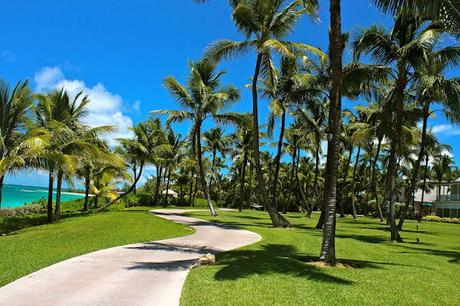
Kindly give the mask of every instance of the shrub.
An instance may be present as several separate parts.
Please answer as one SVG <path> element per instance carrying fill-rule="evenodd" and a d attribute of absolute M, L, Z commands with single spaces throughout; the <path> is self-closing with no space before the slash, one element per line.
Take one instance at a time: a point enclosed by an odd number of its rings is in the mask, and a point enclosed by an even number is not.
<path fill-rule="evenodd" d="M 126 195 L 123 200 L 124 203 L 126 208 L 135 206 L 139 206 L 139 199 L 136 194 L 131 193 L 127 195 Z"/>
<path fill-rule="evenodd" d="M 0 216 L 3 217 L 21 217 L 29 215 L 40 214 L 46 213 L 46 206 L 44 206 L 40 204 L 30 204 L 26 205 L 14 208 L 7 208 L 0 210 Z"/>
<path fill-rule="evenodd" d="M 152 193 L 144 192 L 139 192 L 135 195 L 137 196 L 139 205 L 144 206 L 153 206 L 154 204 L 154 196 Z"/>
<path fill-rule="evenodd" d="M 442 217 L 430 215 L 422 218 L 423 221 L 440 222 L 445 223 L 449 223 L 460 224 L 460 218 L 452 218 Z"/>

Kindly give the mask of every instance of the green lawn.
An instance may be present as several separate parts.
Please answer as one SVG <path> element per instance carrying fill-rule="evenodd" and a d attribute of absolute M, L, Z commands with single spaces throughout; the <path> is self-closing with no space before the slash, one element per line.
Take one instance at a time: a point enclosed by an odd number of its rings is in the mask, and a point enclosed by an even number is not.
<path fill-rule="evenodd" d="M 458 305 L 460 300 L 460 225 L 424 222 L 416 231 L 416 222 L 408 221 L 402 234 L 405 244 L 395 244 L 388 241 L 389 234 L 384 226 L 374 219 L 360 218 L 357 222 L 349 218 L 338 220 L 336 247 L 338 257 L 343 261 L 353 265 L 354 269 L 328 268 L 317 268 L 307 263 L 317 260 L 321 242 L 321 233 L 313 229 L 316 223 L 318 214 L 308 219 L 299 214 L 287 214 L 294 227 L 290 229 L 271 229 L 267 214 L 262 212 L 247 211 L 241 214 L 237 212 L 220 212 L 220 217 L 212 218 L 205 212 L 194 212 L 193 215 L 206 219 L 211 219 L 251 230 L 262 235 L 264 240 L 256 244 L 234 251 L 218 255 L 216 265 L 197 268 L 192 270 L 186 281 L 181 300 L 181 305 L 399 305 Z M 418 236 L 420 243 L 415 243 Z"/>
<path fill-rule="evenodd" d="M 153 216 L 147 212 L 148 208 L 139 207 L 134 209 L 115 211 L 105 213 L 85 215 L 67 218 L 55 224 L 29 227 L 0 238 L 0 286 L 27 274 L 60 261 L 97 250 L 115 246 L 138 242 L 162 239 L 184 235 L 193 233 L 191 228 Z"/>

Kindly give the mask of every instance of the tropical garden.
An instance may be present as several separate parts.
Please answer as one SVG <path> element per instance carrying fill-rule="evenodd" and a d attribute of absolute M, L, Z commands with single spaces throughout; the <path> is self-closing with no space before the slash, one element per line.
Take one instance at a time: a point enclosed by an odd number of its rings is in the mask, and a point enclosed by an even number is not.
<path fill-rule="evenodd" d="M 31 224 L 53 223 L 63 231 L 69 218 L 78 224 L 88 218 L 108 219 L 109 214 L 120 216 L 126 209 L 137 213 L 125 215 L 126 223 L 116 220 L 117 231 L 100 236 L 104 241 L 50 260 L 39 260 L 37 266 L 11 272 L 0 284 L 58 260 L 92 250 L 135 241 L 130 229 L 134 227 L 143 240 L 175 236 L 165 230 L 152 237 L 146 235 L 148 221 L 143 213 L 151 206 L 205 208 L 209 212 L 195 211 L 193 215 L 259 232 L 266 241 L 243 250 L 222 254 L 216 266 L 192 270 L 183 292 L 183 304 L 191 304 L 203 298 L 210 303 L 225 304 L 227 289 L 216 281 L 235 281 L 241 295 L 234 304 L 258 304 L 268 295 L 275 304 L 298 304 L 301 299 L 291 282 L 308 292 L 329 292 L 329 301 L 314 293 L 307 302 L 329 304 L 335 294 L 348 303 L 355 301 L 349 297 L 366 291 L 363 302 L 373 304 L 379 295 L 390 296 L 388 304 L 426 303 L 426 293 L 432 289 L 421 283 L 416 289 L 418 295 L 407 301 L 399 290 L 417 275 L 437 278 L 440 292 L 459 291 L 452 285 L 459 275 L 458 226 L 431 222 L 422 209 L 416 208 L 413 196 L 418 189 L 428 193 L 434 182 L 450 182 L 460 177 L 448 144 L 442 144 L 430 128 L 430 120 L 439 112 L 454 123 L 460 122 L 460 80 L 447 72 L 460 64 L 460 4 L 454 1 L 373 0 L 383 12 L 392 14 L 394 22 L 390 28 L 374 25 L 349 34 L 341 31 L 341 0 L 330 0 L 329 48 L 325 51 L 304 42 L 287 40 L 291 31 L 303 31 L 296 24 L 303 17 L 318 18 L 319 1 L 229 0 L 235 27 L 242 34 L 239 41 L 224 39 L 208 43 L 201 59 L 190 62 L 187 82 L 181 82 L 174 76 L 165 76 L 163 86 L 177 103 L 176 109 L 152 109 L 146 120 L 133 126 L 131 137 L 118 139 L 115 147 L 105 141 L 115 128 L 111 126 L 90 126 L 84 123 L 89 98 L 83 92 L 73 95 L 63 87 L 47 92 L 34 92 L 26 80 L 14 84 L 0 83 L 0 187 L 6 175 L 25 170 L 46 172 L 49 178 L 48 197 L 28 214 L 0 209 L 0 231 L 5 234 L 27 227 L 25 235 L 33 236 Z M 247 88 L 238 88 L 223 81 L 220 65 L 229 59 L 242 57 L 248 54 L 254 55 L 253 74 Z M 62 204 L 63 182 L 83 188 L 85 199 Z M 356 268 L 322 272 L 303 261 Z M 230 107 L 239 103 L 249 103 L 253 110 L 248 113 L 231 112 Z M 261 100 L 269 105 L 269 118 L 260 117 Z M 179 122 L 188 124 L 188 134 L 181 135 L 175 127 Z M 185 227 L 170 225 L 176 236 L 187 234 Z M 387 285 L 378 282 L 386 270 L 393 282 Z M 156 173 L 140 183 L 147 167 L 153 167 Z M 251 91 L 252 101 L 241 101 L 242 90 Z M 342 99 L 357 102 L 350 108 L 342 108 Z M 426 261 L 432 261 L 434 272 L 423 271 Z M 367 284 L 353 289 L 351 285 L 364 279 Z M 456 301 L 453 297 L 438 302 L 445 304 Z M 222 207 L 235 209 L 230 212 L 217 210 Z M 379 283 L 380 293 L 370 288 Z M 370 262 L 365 252 L 375 255 Z M 41 247 L 31 244 L 37 253 Z M 353 56 L 343 57 L 345 50 Z M 8 254 L 15 251 L 11 244 Z"/>

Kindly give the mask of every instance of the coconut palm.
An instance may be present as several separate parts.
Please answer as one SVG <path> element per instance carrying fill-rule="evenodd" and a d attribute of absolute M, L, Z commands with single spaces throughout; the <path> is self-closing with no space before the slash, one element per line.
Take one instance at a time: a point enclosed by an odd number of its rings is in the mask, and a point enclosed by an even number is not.
<path fill-rule="evenodd" d="M 239 1 L 230 1 L 233 10 L 232 17 L 235 24 L 239 31 L 244 34 L 245 40 L 240 42 L 228 40 L 222 40 L 212 44 L 206 52 L 206 57 L 215 61 L 242 54 L 252 48 L 256 50 L 257 56 L 252 80 L 253 138 L 253 151 L 260 198 L 262 203 L 269 213 L 274 227 L 285 227 L 290 226 L 289 221 L 276 212 L 269 200 L 263 177 L 260 159 L 260 151 L 258 109 L 258 81 L 260 74 L 265 75 L 271 71 L 271 53 L 275 52 L 288 57 L 294 57 L 297 53 L 313 52 L 323 57 L 322 51 L 305 44 L 289 42 L 283 40 L 292 29 L 296 22 L 307 10 L 301 8 L 301 1 L 294 1 L 284 6 L 284 1 L 259 0 L 255 1 L 249 0 L 241 0 Z M 316 7 L 308 6 L 310 14 L 315 15 Z"/>
<path fill-rule="evenodd" d="M 422 108 L 422 130 L 419 150 L 417 154 L 418 158 L 415 161 L 413 169 L 412 180 L 409 189 L 409 194 L 413 194 L 419 179 L 421 162 L 424 159 L 428 128 L 428 119 L 432 113 L 431 108 L 431 104 L 436 101 L 445 107 L 445 113 L 452 114 L 460 114 L 460 82 L 459 78 L 449 79 L 445 77 L 445 72 L 449 65 L 460 61 L 460 47 L 447 47 L 440 50 L 428 52 L 428 57 L 424 59 L 424 64 L 419 66 L 414 76 L 415 80 L 414 89 L 417 94 L 418 99 L 418 103 Z M 413 200 L 410 196 L 403 210 L 397 228 L 402 229 L 407 209 Z"/>
<path fill-rule="evenodd" d="M 426 16 L 432 20 L 439 21 L 443 24 L 446 29 L 454 33 L 458 34 L 460 30 L 460 2 L 456 0 L 439 0 L 435 1 L 429 0 L 374 0 L 374 2 L 386 12 L 396 13 L 403 8 L 409 9 L 417 14 Z"/>
<path fill-rule="evenodd" d="M 0 210 L 1 208 L 3 182 L 6 174 L 19 168 L 26 166 L 28 158 L 40 154 L 46 142 L 49 138 L 44 130 L 30 127 L 30 112 L 32 105 L 33 98 L 28 86 L 27 82 L 18 82 L 12 90 L 5 81 L 0 80 Z"/>
<path fill-rule="evenodd" d="M 396 190 L 397 163 L 399 158 L 402 137 L 404 106 L 406 99 L 405 93 L 410 81 L 410 70 L 419 67 L 422 63 L 422 59 L 426 57 L 429 49 L 433 42 L 433 38 L 439 34 L 439 26 L 435 24 L 426 25 L 426 18 L 420 15 L 415 16 L 413 11 L 402 9 L 396 16 L 394 25 L 390 32 L 381 27 L 373 26 L 364 30 L 359 34 L 354 43 L 355 52 L 358 58 L 363 52 L 372 55 L 373 59 L 380 64 L 394 67 L 394 80 L 391 92 L 387 97 L 389 110 L 388 115 L 394 123 L 393 127 L 388 133 L 391 143 L 391 147 L 388 165 L 388 171 L 386 179 L 385 201 L 387 206 L 387 213 L 392 241 L 402 242 L 395 222 L 394 209 Z"/>
<path fill-rule="evenodd" d="M 323 235 L 320 259 L 326 263 L 332 265 L 336 264 L 335 247 L 336 211 L 337 166 L 339 146 L 339 138 L 341 122 L 341 90 L 343 77 L 342 72 L 342 59 L 344 44 L 341 28 L 341 0 L 330 0 L 330 21 L 329 44 L 331 79 L 329 111 L 329 129 L 327 154 L 325 184 L 323 202 L 325 220 L 323 228 Z"/>
<path fill-rule="evenodd" d="M 214 196 L 215 198 L 218 194 L 219 189 L 213 189 L 213 182 L 218 179 L 218 175 L 219 171 L 217 171 L 217 158 L 218 158 L 217 154 L 219 153 L 223 156 L 225 156 L 228 144 L 228 139 L 224 135 L 223 131 L 219 126 L 203 133 L 203 139 L 206 145 L 205 150 L 211 153 L 211 175 L 209 183 L 209 187 L 211 191 L 214 190 Z"/>
<path fill-rule="evenodd" d="M 192 152 L 195 152 L 198 160 L 201 186 L 206 198 L 211 215 L 216 216 L 217 213 L 212 203 L 209 190 L 205 178 L 205 172 L 201 140 L 202 138 L 202 125 L 205 120 L 211 117 L 218 121 L 238 120 L 238 116 L 231 113 L 218 113 L 221 109 L 235 102 L 239 99 L 239 93 L 237 89 L 231 86 L 222 87 L 220 81 L 223 72 L 215 72 L 215 64 L 204 60 L 190 64 L 190 75 L 187 86 L 183 86 L 173 77 L 167 77 L 164 82 L 165 86 L 183 110 L 163 110 L 153 111 L 153 113 L 168 115 L 167 123 L 176 122 L 180 122 L 186 120 L 192 121 L 192 128 L 189 136 L 192 143 Z"/>

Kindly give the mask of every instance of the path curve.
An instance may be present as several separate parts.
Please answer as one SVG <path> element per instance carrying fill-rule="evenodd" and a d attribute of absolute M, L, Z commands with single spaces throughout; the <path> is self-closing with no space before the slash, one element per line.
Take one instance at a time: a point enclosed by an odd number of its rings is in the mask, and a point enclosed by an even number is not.
<path fill-rule="evenodd" d="M 178 305 L 182 288 L 187 274 L 191 265 L 200 257 L 209 252 L 216 253 L 230 250 L 254 243 L 262 239 L 259 235 L 249 231 L 216 224 L 183 215 L 186 210 L 157 210 L 151 211 L 157 216 L 193 227 L 196 231 L 194 234 L 176 238 L 109 248 L 66 260 L 30 274 L 0 288 L 0 305 L 16 306 L 43 305 L 127 305 L 131 306 L 146 305 Z"/>

